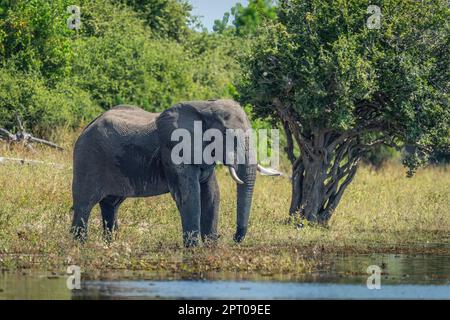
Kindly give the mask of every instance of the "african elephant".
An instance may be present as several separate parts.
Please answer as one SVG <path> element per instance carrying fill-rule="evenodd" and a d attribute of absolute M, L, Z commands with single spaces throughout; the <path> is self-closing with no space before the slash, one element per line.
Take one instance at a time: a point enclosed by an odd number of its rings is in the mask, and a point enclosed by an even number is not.
<path fill-rule="evenodd" d="M 76 239 L 84 241 L 87 235 L 88 218 L 93 207 L 99 202 L 101 210 L 104 232 L 107 237 L 117 228 L 117 215 L 119 206 L 126 198 L 155 196 L 170 192 L 176 203 L 181 216 L 184 243 L 187 247 L 197 245 L 200 238 L 216 240 L 219 209 L 219 190 L 215 173 L 215 164 L 175 164 L 171 158 L 171 151 L 175 143 L 171 137 L 175 129 L 185 129 L 192 133 L 195 121 L 201 121 L 204 130 L 214 128 L 224 133 L 228 129 L 250 129 L 250 123 L 245 113 L 238 103 L 230 100 L 212 100 L 180 103 L 159 114 L 147 112 L 137 107 L 120 105 L 104 113 L 87 126 L 78 139 L 74 147 L 73 184 L 73 207 L 74 213 L 71 231 Z M 237 242 L 242 241 L 246 235 L 257 169 L 268 175 L 278 175 L 278 173 L 247 161 L 251 151 L 246 139 L 246 163 L 233 163 L 227 164 L 233 179 L 238 183 L 237 192 L 237 229 L 233 239 Z"/>

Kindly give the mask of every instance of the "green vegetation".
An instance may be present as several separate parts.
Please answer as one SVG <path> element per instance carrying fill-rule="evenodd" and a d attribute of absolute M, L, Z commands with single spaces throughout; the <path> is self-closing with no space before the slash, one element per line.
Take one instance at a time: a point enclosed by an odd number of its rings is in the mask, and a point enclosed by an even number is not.
<path fill-rule="evenodd" d="M 192 274 L 214 271 L 296 274 L 326 266 L 327 257 L 337 253 L 398 252 L 450 254 L 449 166 L 431 167 L 419 171 L 409 180 L 398 162 L 384 160 L 400 154 L 384 147 L 382 143 L 417 145 L 415 157 L 405 159 L 411 170 L 431 151 L 435 162 L 449 160 L 448 53 L 448 9 L 445 1 L 377 1 L 383 9 L 382 30 L 366 29 L 367 1 L 289 1 L 276 8 L 267 0 L 250 0 L 248 6 L 237 5 L 216 24 L 214 33 L 201 32 L 186 0 L 80 0 L 82 28 L 78 31 L 67 28 L 69 0 L 0 0 L 0 127 L 14 129 L 16 112 L 24 120 L 29 131 L 63 144 L 63 153 L 37 147 L 35 153 L 16 145 L 0 144 L 0 156 L 25 158 L 65 164 L 64 170 L 44 166 L 0 165 L 0 269 L 64 269 L 71 264 L 78 264 L 86 271 L 113 269 L 149 270 Z M 222 236 L 216 248 L 204 247 L 186 250 L 182 247 L 180 218 L 170 195 L 155 198 L 126 200 L 120 211 L 120 231 L 111 245 L 103 242 L 98 208 L 91 214 L 89 242 L 83 247 L 72 241 L 69 232 L 71 213 L 72 146 L 80 128 L 104 110 L 121 103 L 140 105 L 147 110 L 158 112 L 182 100 L 220 98 L 233 97 L 242 101 L 256 128 L 271 128 L 276 125 L 287 130 L 282 142 L 289 152 L 282 171 L 293 169 L 294 197 L 291 182 L 286 178 L 258 177 L 249 233 L 244 243 L 238 246 L 231 241 L 235 226 L 235 185 L 224 170 L 219 169 L 219 181 L 222 193 L 220 232 Z M 299 186 L 306 190 L 326 192 L 305 215 L 328 220 L 327 227 L 307 224 L 302 229 L 286 215 L 303 209 Z M 326 151 L 319 143 L 337 141 L 354 129 L 371 128 L 376 123 L 382 130 L 349 136 Z M 357 174 L 354 165 L 361 158 L 376 163 L 381 170 L 362 165 Z M 306 158 L 315 159 L 307 170 Z M 336 170 L 337 179 L 326 177 Z M 351 184 L 345 183 L 347 177 L 355 181 Z"/>
<path fill-rule="evenodd" d="M 216 20 L 213 27 L 214 31 L 221 34 L 225 33 L 234 34 L 240 37 L 247 36 L 254 36 L 262 25 L 268 21 L 275 20 L 277 19 L 277 11 L 273 0 L 250 0 L 246 8 L 242 4 L 238 3 L 231 9 L 231 13 L 227 11 L 224 15 L 222 20 Z M 232 26 L 229 25 L 231 15 L 233 17 Z"/>
<path fill-rule="evenodd" d="M 133 8 L 141 18 L 145 19 L 145 24 L 149 26 L 153 33 L 162 37 L 166 37 L 180 41 L 186 40 L 192 33 L 192 32 L 188 25 L 196 18 L 191 16 L 190 11 L 192 10 L 192 6 L 185 0 L 113 0 L 114 3 L 123 3 Z"/>
<path fill-rule="evenodd" d="M 39 149 L 39 159 L 64 164 L 68 167 L 62 170 L 44 166 L 26 166 L 4 165 L 0 167 L 0 268 L 11 270 L 25 268 L 63 270 L 70 264 L 78 264 L 86 271 L 120 269 L 166 271 L 170 273 L 198 273 L 212 271 L 246 272 L 263 274 L 290 273 L 299 274 L 320 267 L 326 267 L 327 258 L 337 253 L 399 252 L 450 254 L 450 214 L 449 168 L 439 167 L 420 170 L 413 179 L 406 178 L 400 164 L 388 164 L 382 170 L 374 171 L 367 167 L 362 167 L 327 228 L 307 225 L 299 230 L 286 218 L 290 196 L 290 181 L 285 178 L 258 177 L 255 192 L 248 237 L 242 245 L 236 246 L 231 238 L 235 229 L 235 184 L 225 170 L 219 170 L 219 183 L 221 190 L 220 240 L 217 248 L 203 247 L 186 251 L 182 246 L 180 217 L 170 195 L 144 199 L 129 199 L 121 206 L 119 217 L 120 229 L 114 242 L 109 245 L 103 242 L 99 209 L 95 208 L 90 219 L 90 239 L 84 247 L 74 243 L 69 233 L 71 218 L 71 147 L 75 135 L 58 134 L 67 151 L 61 152 Z M 19 148 L 12 150 L 2 147 L 2 154 L 13 157 L 30 157 L 29 151 Z"/>
<path fill-rule="evenodd" d="M 411 176 L 420 165 L 425 164 L 429 155 L 440 150 L 450 150 L 450 121 L 448 63 L 450 59 L 448 22 L 450 14 L 446 1 L 379 1 L 378 5 L 382 10 L 380 28 L 368 28 L 367 1 L 360 0 L 354 1 L 293 0 L 280 2 L 277 21 L 268 20 L 260 34 L 260 40 L 255 42 L 247 58 L 243 60 L 245 75 L 239 89 L 241 101 L 253 105 L 253 113 L 259 117 L 279 119 L 285 130 L 287 138 L 287 152 L 292 164 L 293 180 L 290 213 L 313 222 L 324 223 L 328 222 L 354 177 L 361 159 L 379 145 L 388 145 L 400 150 L 406 146 L 413 151 L 403 160 Z"/>
<path fill-rule="evenodd" d="M 67 20 L 70 16 L 65 9 L 73 2 L 66 0 L 35 0 L 21 1 L 1 2 L 0 37 L 0 126 L 14 127 L 14 116 L 17 111 L 33 130 L 47 132 L 49 128 L 65 126 L 74 128 L 90 119 L 101 111 L 122 103 L 139 105 L 150 111 L 161 111 L 175 103 L 184 100 L 217 98 L 230 96 L 233 91 L 232 84 L 238 71 L 232 39 L 225 41 L 218 35 L 192 31 L 188 26 L 190 7 L 174 0 L 132 1 L 133 6 L 126 6 L 124 1 L 100 0 L 80 0 L 82 28 L 78 31 L 68 29 Z"/>

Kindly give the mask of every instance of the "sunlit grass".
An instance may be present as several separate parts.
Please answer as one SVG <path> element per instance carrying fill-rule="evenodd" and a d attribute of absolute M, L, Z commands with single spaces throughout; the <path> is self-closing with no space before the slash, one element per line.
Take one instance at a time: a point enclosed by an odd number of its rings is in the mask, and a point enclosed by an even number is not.
<path fill-rule="evenodd" d="M 112 244 L 103 243 L 99 208 L 95 208 L 91 216 L 88 244 L 81 246 L 73 242 L 68 232 L 71 221 L 71 147 L 75 136 L 66 133 L 55 137 L 61 141 L 68 141 L 64 145 L 67 151 L 60 152 L 39 148 L 35 154 L 20 147 L 10 148 L 0 145 L 0 156 L 21 157 L 65 164 L 65 169 L 59 170 L 48 166 L 0 165 L 0 269 L 34 268 L 63 269 L 72 264 L 80 265 L 86 270 L 125 269 L 196 273 L 212 271 L 262 273 L 301 273 L 315 268 L 320 257 L 327 254 L 361 252 L 431 252 L 450 253 L 450 173 L 448 167 L 432 167 L 421 170 L 411 179 L 406 177 L 404 168 L 397 164 L 389 164 L 377 172 L 367 167 L 361 168 L 327 227 L 309 226 L 299 229 L 287 220 L 291 190 L 288 178 L 258 177 L 254 198 L 250 229 L 245 242 L 238 247 L 231 240 L 235 229 L 236 187 L 226 170 L 218 169 L 221 192 L 220 242 L 215 248 L 203 247 L 189 250 L 183 249 L 181 239 L 181 223 L 174 203 L 169 195 L 143 199 L 128 199 L 121 207 L 119 216 L 120 230 Z"/>

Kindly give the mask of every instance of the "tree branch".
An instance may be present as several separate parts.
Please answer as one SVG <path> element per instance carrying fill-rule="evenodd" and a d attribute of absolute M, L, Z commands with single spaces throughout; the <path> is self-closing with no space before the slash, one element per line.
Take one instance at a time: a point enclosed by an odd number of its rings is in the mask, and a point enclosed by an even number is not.
<path fill-rule="evenodd" d="M 326 206 L 322 211 L 320 215 L 321 219 L 321 220 L 325 221 L 328 220 L 332 213 L 335 209 L 339 203 L 345 190 L 348 186 L 353 180 L 356 174 L 358 166 L 359 158 L 356 163 L 349 172 L 346 178 L 339 188 L 339 190 L 331 195 Z"/>
<path fill-rule="evenodd" d="M 27 132 L 25 130 L 23 123 L 20 118 L 18 114 L 16 114 L 16 120 L 18 124 L 19 131 L 14 134 L 3 128 L 0 128 L 0 136 L 2 135 L 6 137 L 6 141 L 10 143 L 13 142 L 23 142 L 26 147 L 32 149 L 30 142 L 38 143 L 60 150 L 64 150 L 63 148 L 52 142 L 39 138 L 35 137 Z"/>
<path fill-rule="evenodd" d="M 290 211 L 289 212 L 291 216 L 295 215 L 300 210 L 300 206 L 302 202 L 303 191 L 302 193 L 305 167 L 300 156 L 297 162 L 296 160 L 297 165 L 294 169 L 292 179 L 292 191 Z"/>
<path fill-rule="evenodd" d="M 384 127 L 380 124 L 375 123 L 362 128 L 357 128 L 350 130 L 347 131 L 343 133 L 337 138 L 329 144 L 327 148 L 329 152 L 332 152 L 339 144 L 343 143 L 346 139 L 355 137 L 365 133 L 383 131 Z"/>
<path fill-rule="evenodd" d="M 52 142 L 31 136 L 29 139 L 32 142 L 34 142 L 46 145 L 59 150 L 64 150 L 63 148 L 56 144 Z"/>
<path fill-rule="evenodd" d="M 279 114 L 280 118 L 288 124 L 289 128 L 295 139 L 297 143 L 306 156 L 310 158 L 314 158 L 315 156 L 312 150 L 313 149 L 311 145 L 307 140 L 301 133 L 299 129 L 301 125 L 293 115 L 289 108 L 285 108 L 279 98 L 273 98 L 273 102 Z"/>
<path fill-rule="evenodd" d="M 58 169 L 64 169 L 65 167 L 64 165 L 50 162 L 41 161 L 35 160 L 31 160 L 16 158 L 0 157 L 0 164 L 4 164 L 9 162 L 19 164 L 26 165 L 24 164 L 35 165 L 48 165 L 54 167 Z"/>
<path fill-rule="evenodd" d="M 20 132 L 25 132 L 25 130 L 22 122 L 20 118 L 18 113 L 15 114 L 15 115 L 17 123 L 18 123 L 18 125 Z"/>
<path fill-rule="evenodd" d="M 0 128 L 0 135 L 6 136 L 6 140 L 9 141 L 13 141 L 15 137 L 16 136 L 7 130 L 3 128 Z"/>
<path fill-rule="evenodd" d="M 380 145 L 384 145 L 389 146 L 397 150 L 401 148 L 401 147 L 394 142 L 395 137 L 391 137 L 387 135 L 383 136 L 383 137 L 369 143 L 363 144 L 358 144 L 353 147 L 356 149 L 362 149 L 362 150 L 366 149 L 370 149 Z M 390 139 L 390 141 L 386 140 Z"/>
<path fill-rule="evenodd" d="M 283 126 L 286 134 L 287 140 L 287 145 L 285 149 L 286 152 L 291 163 L 292 164 L 294 164 L 296 160 L 296 158 L 294 152 L 294 142 L 292 137 L 292 133 L 287 122 L 283 121 Z"/>
<path fill-rule="evenodd" d="M 333 166 L 330 173 L 331 176 L 335 176 L 337 173 L 341 162 L 351 145 L 355 141 L 352 139 L 348 139 L 340 145 L 337 149 L 336 151 L 336 155 L 334 161 Z"/>

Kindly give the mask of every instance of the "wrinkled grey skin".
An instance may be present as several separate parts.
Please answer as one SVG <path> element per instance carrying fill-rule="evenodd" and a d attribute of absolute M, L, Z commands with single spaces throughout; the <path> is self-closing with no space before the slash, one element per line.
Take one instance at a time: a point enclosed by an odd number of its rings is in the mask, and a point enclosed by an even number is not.
<path fill-rule="evenodd" d="M 117 228 L 117 214 L 120 204 L 127 198 L 156 196 L 170 192 L 181 214 L 184 246 L 194 246 L 198 244 L 200 234 L 203 239 L 217 240 L 217 231 L 220 194 L 214 169 L 215 165 L 175 165 L 171 160 L 171 150 L 178 142 L 171 142 L 171 133 L 178 128 L 184 128 L 193 132 L 194 121 L 202 121 L 203 131 L 214 127 L 224 133 L 226 129 L 250 129 L 250 123 L 242 108 L 235 101 L 225 100 L 180 103 L 159 114 L 149 113 L 134 106 L 118 106 L 104 113 L 90 124 L 77 140 L 74 151 L 73 204 L 74 215 L 72 229 L 75 238 L 84 241 L 87 235 L 87 228 L 90 212 L 95 204 L 100 204 L 105 236 L 110 237 L 113 230 Z M 248 165 L 246 160 L 246 164 L 231 164 L 236 170 L 239 177 L 244 183 L 237 186 L 237 228 L 234 238 L 236 242 L 242 241 L 246 235 L 256 175 L 256 165 Z"/>

